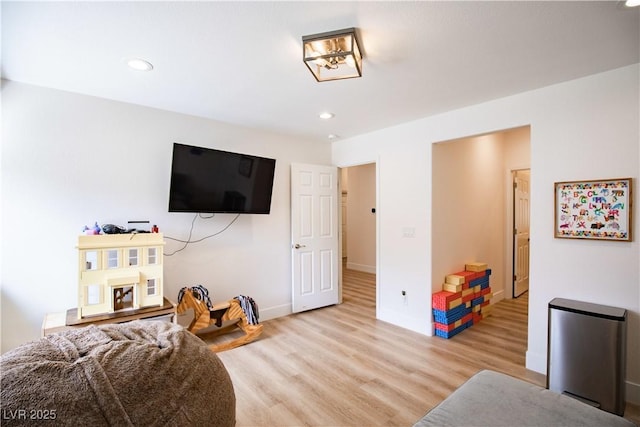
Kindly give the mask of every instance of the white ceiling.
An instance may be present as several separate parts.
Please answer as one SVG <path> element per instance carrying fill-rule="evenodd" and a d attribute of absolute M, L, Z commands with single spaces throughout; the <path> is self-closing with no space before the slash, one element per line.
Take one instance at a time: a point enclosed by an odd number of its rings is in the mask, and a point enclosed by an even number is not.
<path fill-rule="evenodd" d="M 640 62 L 640 8 L 627 8 L 617 1 L 523 2 L 269 2 L 2 2 L 2 78 L 168 110 L 325 142 L 330 132 L 346 138 L 465 106 Z M 302 61 L 301 36 L 356 26 L 364 50 L 363 78 L 317 83 Z M 149 73 L 128 70 L 122 59 L 134 56 L 149 60 L 156 68 Z M 325 109 L 336 114 L 335 118 L 323 122 L 316 116 Z"/>

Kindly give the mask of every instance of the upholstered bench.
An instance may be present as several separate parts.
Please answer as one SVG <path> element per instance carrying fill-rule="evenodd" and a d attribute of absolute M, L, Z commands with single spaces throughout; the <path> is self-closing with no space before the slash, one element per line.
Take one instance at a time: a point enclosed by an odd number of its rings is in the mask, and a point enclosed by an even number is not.
<path fill-rule="evenodd" d="M 551 427 L 555 426 L 598 427 L 606 426 L 613 427 L 632 427 L 636 425 L 626 419 L 593 407 L 572 398 L 497 372 L 483 370 L 472 377 L 438 405 L 429 411 L 424 417 L 414 424 L 414 427 L 475 426 L 507 427 L 520 426 L 528 426 Z"/>

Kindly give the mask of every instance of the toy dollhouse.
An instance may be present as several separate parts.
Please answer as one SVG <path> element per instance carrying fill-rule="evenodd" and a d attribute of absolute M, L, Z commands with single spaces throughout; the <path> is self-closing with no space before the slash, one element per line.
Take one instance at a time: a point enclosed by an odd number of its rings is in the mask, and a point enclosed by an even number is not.
<path fill-rule="evenodd" d="M 88 235 L 79 236 L 78 243 L 79 264 L 78 305 L 77 318 L 154 306 L 163 306 L 163 235 L 159 233 L 136 233 L 134 234 Z"/>

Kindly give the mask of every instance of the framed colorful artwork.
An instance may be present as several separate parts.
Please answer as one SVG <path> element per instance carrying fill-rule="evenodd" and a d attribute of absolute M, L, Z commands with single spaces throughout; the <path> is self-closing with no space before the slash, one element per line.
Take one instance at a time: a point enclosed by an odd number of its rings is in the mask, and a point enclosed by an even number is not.
<path fill-rule="evenodd" d="M 632 179 L 628 178 L 603 180 L 559 182 L 554 183 L 555 199 L 555 209 L 554 234 L 556 238 L 594 239 L 632 242 Z"/>

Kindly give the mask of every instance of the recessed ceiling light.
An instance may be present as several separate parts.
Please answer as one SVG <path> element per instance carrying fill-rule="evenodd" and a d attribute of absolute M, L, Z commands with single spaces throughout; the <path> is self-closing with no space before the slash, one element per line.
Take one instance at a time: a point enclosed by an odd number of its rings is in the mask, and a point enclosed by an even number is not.
<path fill-rule="evenodd" d="M 127 65 L 131 68 L 138 71 L 149 71 L 153 70 L 153 65 L 149 62 L 145 60 L 138 58 L 130 58 L 126 60 Z"/>
<path fill-rule="evenodd" d="M 334 117 L 334 114 L 329 112 L 323 112 L 319 114 L 319 116 L 320 118 L 325 120 L 330 119 Z"/>
<path fill-rule="evenodd" d="M 333 140 L 339 138 L 339 136 L 335 134 L 329 134 L 328 137 L 329 140 Z"/>
<path fill-rule="evenodd" d="M 640 6 L 640 0 L 626 0 L 625 5 L 628 7 L 633 7 Z"/>

